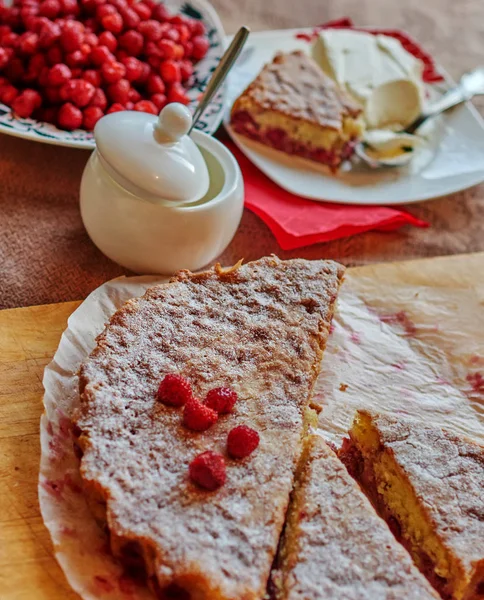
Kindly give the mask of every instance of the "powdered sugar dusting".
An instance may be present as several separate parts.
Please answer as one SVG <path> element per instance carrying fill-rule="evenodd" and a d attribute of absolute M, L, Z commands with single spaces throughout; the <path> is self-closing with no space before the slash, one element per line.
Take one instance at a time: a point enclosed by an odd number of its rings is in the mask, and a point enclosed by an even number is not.
<path fill-rule="evenodd" d="M 280 596 L 281 600 L 319 600 L 323 598 L 344 598 L 348 600 L 387 600 L 391 598 L 409 598 L 423 600 L 440 598 L 413 564 L 408 554 L 395 539 L 387 526 L 375 512 L 370 503 L 340 461 L 319 436 L 312 436 L 309 441 L 304 465 L 298 481 L 299 485 L 293 499 L 289 515 L 289 535 L 297 537 L 297 544 L 287 546 L 287 555 L 281 566 L 283 591 Z"/>
<path fill-rule="evenodd" d="M 161 588 L 174 582 L 185 588 L 201 590 L 205 597 L 260 599 L 264 592 L 283 522 L 300 448 L 304 411 L 319 365 L 342 272 L 336 263 L 321 261 L 282 261 L 269 257 L 227 273 L 213 271 L 196 277 L 183 272 L 172 285 L 153 288 L 141 299 L 132 301 L 114 315 L 92 354 L 81 369 L 81 407 L 77 424 L 83 432 L 80 442 L 85 450 L 81 471 L 88 486 L 108 498 L 108 519 L 112 534 L 116 536 L 115 551 L 122 555 L 125 542 L 137 540 L 148 564 L 148 573 L 156 577 Z M 239 396 L 232 414 L 223 416 L 207 431 L 199 434 L 182 427 L 181 411 L 156 402 L 156 391 L 163 375 L 175 372 L 189 379 L 196 395 L 202 398 L 214 387 L 230 386 Z M 188 463 L 198 454 L 208 449 L 225 454 L 228 430 L 243 423 L 260 432 L 260 447 L 247 459 L 229 462 L 225 486 L 215 492 L 202 491 L 188 479 Z"/>

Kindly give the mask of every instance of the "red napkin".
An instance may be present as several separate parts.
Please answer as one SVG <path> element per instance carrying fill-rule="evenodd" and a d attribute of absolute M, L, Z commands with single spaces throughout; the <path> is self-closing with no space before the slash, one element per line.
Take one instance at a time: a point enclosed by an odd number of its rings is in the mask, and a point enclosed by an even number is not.
<path fill-rule="evenodd" d="M 428 227 L 427 223 L 403 211 L 381 206 L 355 206 L 320 202 L 304 199 L 281 188 L 266 176 L 231 142 L 224 142 L 235 156 L 242 171 L 245 187 L 245 205 L 262 219 L 271 230 L 282 249 L 289 250 L 317 243 L 333 240 L 371 230 L 390 231 L 407 224 L 419 227 Z"/>

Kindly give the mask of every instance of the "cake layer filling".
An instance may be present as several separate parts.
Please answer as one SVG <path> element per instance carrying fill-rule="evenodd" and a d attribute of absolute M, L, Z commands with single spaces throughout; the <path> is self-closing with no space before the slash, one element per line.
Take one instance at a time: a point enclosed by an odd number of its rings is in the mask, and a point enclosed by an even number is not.
<path fill-rule="evenodd" d="M 291 128 L 283 128 L 277 123 L 266 122 L 258 123 L 247 110 L 236 111 L 232 116 L 232 127 L 238 133 L 287 154 L 300 156 L 307 159 L 327 165 L 333 169 L 338 167 L 353 154 L 358 135 L 353 131 L 349 123 L 349 134 L 343 137 L 339 137 L 338 133 L 330 129 L 323 135 L 314 133 L 309 138 L 297 134 L 297 129 Z M 353 119 L 347 119 L 348 122 L 356 123 Z M 311 142 L 306 141 L 311 138 Z"/>
<path fill-rule="evenodd" d="M 417 497 L 411 484 L 389 451 L 385 450 L 379 439 L 378 431 L 374 428 L 368 415 L 360 413 L 351 430 L 351 440 L 347 440 L 342 449 L 342 457 L 350 472 L 359 482 L 381 515 L 385 519 L 396 536 L 408 550 L 419 568 L 444 598 L 463 598 L 465 584 L 462 580 L 460 566 L 453 561 L 451 554 L 436 533 L 431 520 L 426 514 L 423 500 Z"/>

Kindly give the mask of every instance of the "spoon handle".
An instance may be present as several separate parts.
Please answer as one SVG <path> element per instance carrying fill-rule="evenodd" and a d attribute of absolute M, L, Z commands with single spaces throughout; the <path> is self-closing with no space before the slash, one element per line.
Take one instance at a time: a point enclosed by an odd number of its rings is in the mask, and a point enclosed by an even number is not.
<path fill-rule="evenodd" d="M 484 68 L 479 68 L 464 75 L 456 86 L 448 91 L 439 99 L 431 104 L 426 111 L 419 116 L 415 121 L 405 128 L 404 132 L 412 134 L 426 121 L 430 118 L 434 117 L 449 109 L 470 99 L 475 95 L 484 94 Z"/>
<path fill-rule="evenodd" d="M 221 58 L 219 63 L 214 71 L 201 99 L 194 113 L 191 127 L 187 134 L 189 134 L 221 85 L 225 79 L 228 73 L 238 57 L 248 37 L 250 31 L 247 27 L 242 26 L 235 35 L 230 45 Z"/>

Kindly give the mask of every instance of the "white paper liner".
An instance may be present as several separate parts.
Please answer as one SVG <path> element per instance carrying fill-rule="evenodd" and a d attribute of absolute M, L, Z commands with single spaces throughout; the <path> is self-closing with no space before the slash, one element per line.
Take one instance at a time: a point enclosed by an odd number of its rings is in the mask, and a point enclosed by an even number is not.
<path fill-rule="evenodd" d="M 338 445 L 350 425 L 356 407 L 415 416 L 484 442 L 484 328 L 482 304 L 483 289 L 449 289 L 434 287 L 417 287 L 349 275 L 341 291 L 321 374 L 317 382 L 314 403 L 322 408 L 319 419 L 321 435 Z M 80 363 L 95 346 L 95 339 L 112 313 L 131 297 L 142 295 L 147 288 L 163 280 L 146 277 L 119 278 L 105 284 L 92 293 L 71 316 L 53 360 L 46 368 L 43 381 L 45 413 L 41 420 L 41 460 L 39 482 L 39 497 L 42 516 L 53 540 L 56 556 L 70 584 L 84 599 L 143 600 L 154 597 L 145 587 L 126 576 L 110 554 L 106 535 L 95 523 L 82 494 L 78 460 L 74 454 L 70 418 L 78 403 L 77 374 Z"/>

